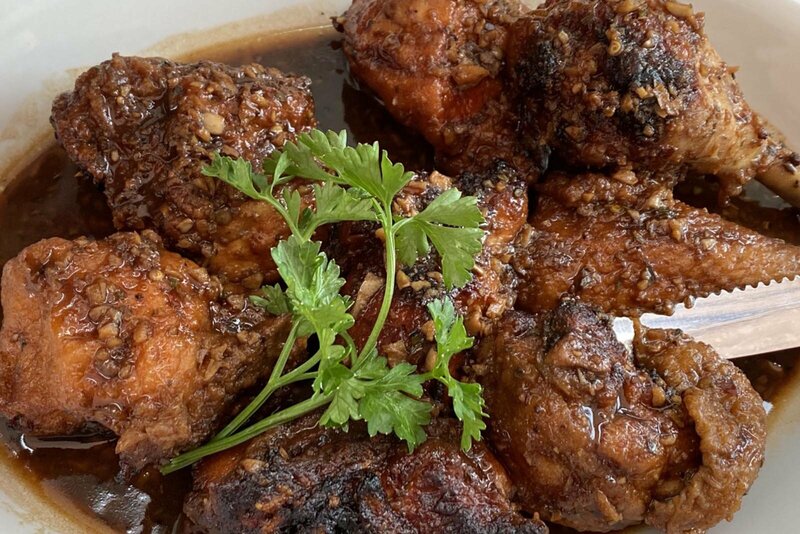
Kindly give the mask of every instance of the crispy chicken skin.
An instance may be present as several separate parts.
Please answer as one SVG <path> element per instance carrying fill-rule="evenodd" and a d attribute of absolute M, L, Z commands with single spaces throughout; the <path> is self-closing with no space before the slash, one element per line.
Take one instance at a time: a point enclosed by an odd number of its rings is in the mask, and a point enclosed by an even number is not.
<path fill-rule="evenodd" d="M 219 300 L 220 286 L 203 268 L 164 249 L 154 232 L 115 234 L 103 241 L 48 239 L 30 246 L 5 265 L 2 281 L 2 303 L 4 319 L 0 336 L 0 413 L 31 432 L 42 435 L 65 435 L 99 423 L 119 436 L 116 449 L 124 466 L 135 470 L 201 444 L 219 424 L 234 397 L 266 374 L 290 328 L 285 318 L 268 318 L 235 296 L 225 301 Z"/>
<path fill-rule="evenodd" d="M 584 305 L 568 300 L 552 313 L 533 315 L 515 311 L 507 315 L 496 334 L 481 342 L 475 367 L 485 388 L 490 440 L 498 457 L 508 469 L 523 508 L 539 511 L 544 519 L 581 530 L 604 532 L 643 522 L 671 533 L 702 532 L 735 512 L 763 462 L 766 417 L 760 398 L 743 374 L 709 347 L 674 332 L 656 331 L 641 333 L 633 357 L 616 339 L 609 322 Z"/>
<path fill-rule="evenodd" d="M 765 182 L 789 200 L 800 198 L 800 193 L 794 192 L 800 179 L 794 170 L 800 160 L 747 104 L 734 77 L 734 70 L 723 62 L 705 35 L 703 14 L 693 12 L 690 6 L 666 0 L 548 0 L 535 14 L 521 19 L 511 30 L 507 53 L 514 89 L 518 93 L 525 139 L 535 147 L 549 146 L 566 164 L 596 168 L 631 166 L 651 170 L 685 167 L 695 173 L 716 175 L 723 181 L 723 197 L 738 193 L 742 185 L 754 177 L 767 175 Z"/>
<path fill-rule="evenodd" d="M 574 177 L 556 172 L 536 186 L 537 200 L 529 227 L 521 231 L 512 263 L 520 276 L 518 308 L 532 313 L 554 309 L 563 295 L 572 295 L 609 313 L 632 316 L 647 312 L 665 313 L 688 298 L 705 296 L 720 291 L 800 275 L 800 248 L 777 239 L 766 237 L 701 209 L 693 208 L 672 197 L 672 180 L 643 173 L 637 175 L 628 171 L 609 176 L 589 173 Z"/>
<path fill-rule="evenodd" d="M 499 163 L 493 170 L 480 173 L 464 173 L 456 181 L 437 172 L 417 176 L 395 201 L 395 210 L 405 215 L 414 215 L 444 191 L 455 186 L 465 195 L 475 195 L 486 222 L 483 248 L 477 257 L 472 280 L 463 287 L 449 292 L 459 312 L 466 317 L 466 325 L 471 335 L 481 335 L 489 331 L 506 310 L 513 306 L 516 296 L 515 274 L 509 264 L 515 237 L 524 224 L 527 214 L 526 184 L 510 167 Z M 432 339 L 433 332 L 426 304 L 449 293 L 444 287 L 438 255 L 433 253 L 413 266 L 404 266 L 398 274 L 397 286 L 388 321 L 381 333 L 378 348 L 393 361 L 405 360 L 416 364 L 429 348 L 428 344 Z M 359 345 L 367 340 L 381 305 L 385 273 L 382 241 L 375 237 L 373 225 L 343 225 L 332 245 L 333 256 L 343 269 L 347 283 L 343 290 L 354 299 L 353 314 L 357 322 L 350 333 Z"/>
<path fill-rule="evenodd" d="M 510 485 L 505 471 L 482 443 L 476 443 L 468 454 L 459 449 L 459 425 L 453 420 L 437 419 L 428 427 L 429 439 L 410 455 L 402 443 L 391 437 L 381 436 L 370 439 L 360 424 L 352 426 L 349 433 L 321 428 L 317 424 L 318 417 L 310 416 L 274 429 L 244 445 L 206 460 L 195 469 L 194 490 L 187 499 L 183 510 L 200 532 L 235 533 L 265 532 L 464 533 L 493 533 L 508 532 L 547 534 L 547 527 L 537 519 L 526 519 L 515 512 L 509 500 Z"/>
<path fill-rule="evenodd" d="M 505 48 L 508 35 L 506 28 L 525 11 L 520 3 L 494 0 L 355 0 L 350 8 L 337 22 L 337 27 L 345 33 L 344 50 L 349 60 L 351 72 L 373 90 L 398 121 L 417 130 L 436 148 L 439 169 L 454 174 L 467 170 L 482 170 L 490 167 L 500 158 L 522 170 L 534 172 L 533 163 L 525 154 L 515 137 L 517 118 L 504 90 L 503 72 Z"/>
<path fill-rule="evenodd" d="M 208 268 L 225 283 L 240 283 L 247 289 L 256 289 L 264 280 L 275 281 L 278 277 L 268 250 L 289 233 L 280 216 L 264 203 L 252 201 L 216 179 L 203 176 L 201 170 L 214 152 L 247 159 L 258 169 L 265 157 L 296 134 L 316 126 L 308 78 L 287 75 L 255 64 L 237 68 L 205 61 L 194 64 L 181 64 L 158 58 L 115 57 L 87 71 L 76 80 L 75 89 L 56 98 L 51 119 L 58 139 L 74 162 L 103 186 L 118 229 L 156 229 L 168 246 L 207 262 Z M 311 203 L 310 191 L 303 191 L 306 204 Z"/>

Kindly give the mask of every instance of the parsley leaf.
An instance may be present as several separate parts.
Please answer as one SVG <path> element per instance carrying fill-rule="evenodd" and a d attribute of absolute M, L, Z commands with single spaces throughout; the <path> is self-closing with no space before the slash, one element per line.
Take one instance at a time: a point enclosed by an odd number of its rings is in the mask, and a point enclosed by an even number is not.
<path fill-rule="evenodd" d="M 395 196 L 413 177 L 413 173 L 406 172 L 402 164 L 390 162 L 386 151 L 381 151 L 377 142 L 371 145 L 361 144 L 354 148 L 350 147 L 338 148 L 323 156 L 322 160 L 325 164 L 338 170 L 340 179 L 352 187 L 359 188 L 378 200 L 384 205 L 390 205 Z"/>
<path fill-rule="evenodd" d="M 485 221 L 477 205 L 477 198 L 472 196 L 464 197 L 458 189 L 452 188 L 443 192 L 437 197 L 419 214 L 415 218 L 429 222 L 453 226 L 461 226 L 469 228 L 478 228 Z"/>
<path fill-rule="evenodd" d="M 338 293 L 345 282 L 340 276 L 340 268 L 332 261 L 328 260 L 325 254 L 320 252 L 320 243 L 302 240 L 294 235 L 279 243 L 272 251 L 272 256 L 287 287 L 286 294 L 293 313 L 304 320 L 304 325 L 300 332 L 301 336 L 330 329 L 337 333 L 345 331 L 353 325 L 353 318 L 347 311 L 349 307 L 349 300 Z"/>
<path fill-rule="evenodd" d="M 369 436 L 394 433 L 397 437 L 406 442 L 409 452 L 413 452 L 414 449 L 424 442 L 427 437 L 424 428 L 430 421 L 431 404 L 412 398 L 395 390 L 382 391 L 378 389 L 370 389 L 363 398 L 359 406 L 360 412 L 367 423 Z"/>
<path fill-rule="evenodd" d="M 452 356 L 473 346 L 474 339 L 467 336 L 462 316 L 457 316 L 452 299 L 438 299 L 429 303 L 427 307 L 434 323 L 438 357 L 437 364 L 446 368 Z"/>
<path fill-rule="evenodd" d="M 397 233 L 397 243 L 399 260 L 406 265 L 413 265 L 419 258 L 429 254 L 431 242 L 439 254 L 441 263 L 444 282 L 447 289 L 462 287 L 472 278 L 471 271 L 474 266 L 476 257 L 482 249 L 483 230 L 478 228 L 445 226 L 420 219 L 415 216 L 400 228 Z"/>
<path fill-rule="evenodd" d="M 486 429 L 486 424 L 482 419 L 488 415 L 484 412 L 485 402 L 482 396 L 482 386 L 477 383 L 466 383 L 453 380 L 448 386 L 448 391 L 453 401 L 453 409 L 457 417 L 462 423 L 461 448 L 466 451 L 470 450 L 473 440 L 480 441 L 482 431 Z"/>
<path fill-rule="evenodd" d="M 301 196 L 296 189 L 291 189 L 287 187 L 282 193 L 283 203 L 286 208 L 287 215 L 297 226 L 298 228 L 302 228 L 302 222 L 307 220 L 312 216 L 312 211 L 308 208 L 303 208 Z"/>
<path fill-rule="evenodd" d="M 291 312 L 289 300 L 284 291 L 278 284 L 271 286 L 265 286 L 261 288 L 260 295 L 254 295 L 249 298 L 251 302 L 265 309 L 270 313 L 274 315 L 282 315 Z"/>
<path fill-rule="evenodd" d="M 449 369 L 450 361 L 455 354 L 472 347 L 474 340 L 467 336 L 462 317 L 457 316 L 453 302 L 447 298 L 428 303 L 428 309 L 434 322 L 437 347 L 437 358 L 431 376 L 447 386 L 449 394 L 453 401 L 454 412 L 463 425 L 461 445 L 464 450 L 469 450 L 473 440 L 481 440 L 481 431 L 487 427 L 482 419 L 488 415 L 484 411 L 485 403 L 481 395 L 482 391 L 480 384 L 460 382 L 452 376 Z"/>
<path fill-rule="evenodd" d="M 255 200 L 268 200 L 270 185 L 266 176 L 253 172 L 250 162 L 241 158 L 235 159 L 215 153 L 211 164 L 202 168 L 201 172 L 206 176 L 218 178 Z"/>
<path fill-rule="evenodd" d="M 484 233 L 479 227 L 484 221 L 475 197 L 463 197 L 458 189 L 448 189 L 431 202 L 423 211 L 408 219 L 403 220 L 397 234 L 397 244 L 399 260 L 407 265 L 413 265 L 419 258 L 429 254 L 431 243 L 440 256 L 444 281 L 447 288 L 462 287 L 471 279 L 471 271 L 474 266 L 476 256 L 481 250 Z"/>
<path fill-rule="evenodd" d="M 413 178 L 413 173 L 406 172 L 402 164 L 390 162 L 386 151 L 381 151 L 377 142 L 373 144 L 360 144 L 355 147 L 347 146 L 347 136 L 345 131 L 338 133 L 330 131 L 326 133 L 315 130 L 298 136 L 295 142 L 287 142 L 281 152 L 274 153 L 264 164 L 264 171 L 274 176 L 276 181 L 298 176 L 311 180 L 349 186 L 362 190 L 385 205 L 390 205 L 394 197 Z"/>
<path fill-rule="evenodd" d="M 370 436 L 393 433 L 406 442 L 410 452 L 425 440 L 424 426 L 430 422 L 431 404 L 418 398 L 423 394 L 422 384 L 426 377 L 416 373 L 416 368 L 408 363 L 401 363 L 392 368 L 388 367 L 387 360 L 372 353 L 367 358 L 364 365 L 351 370 L 339 363 L 327 373 L 322 389 L 327 390 L 333 389 L 333 399 L 319 422 L 325 426 L 343 427 L 351 420 L 365 420 Z"/>
<path fill-rule="evenodd" d="M 329 172 L 320 165 L 320 158 L 333 150 L 346 146 L 347 141 L 346 132 L 342 131 L 341 133 L 330 132 L 326 134 L 317 130 L 310 132 L 299 135 L 295 142 L 286 142 L 281 151 L 276 151 L 264 163 L 263 168 L 265 173 L 273 175 L 273 180 L 277 183 L 282 183 L 296 177 L 300 177 L 311 180 L 325 182 L 329 181 L 338 182 L 336 175 Z"/>
<path fill-rule="evenodd" d="M 370 199 L 357 189 L 347 189 L 331 183 L 326 183 L 321 186 L 315 183 L 314 188 L 316 203 L 316 210 L 309 219 L 307 226 L 311 231 L 323 225 L 343 221 L 377 221 L 378 217 L 375 211 L 375 207 Z"/>

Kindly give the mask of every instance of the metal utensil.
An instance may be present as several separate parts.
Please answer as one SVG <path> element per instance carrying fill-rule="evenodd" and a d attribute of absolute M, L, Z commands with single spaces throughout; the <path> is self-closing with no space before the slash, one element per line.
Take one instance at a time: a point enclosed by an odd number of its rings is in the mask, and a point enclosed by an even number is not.
<path fill-rule="evenodd" d="M 679 329 L 697 339 L 714 347 L 721 356 L 729 359 L 800 347 L 800 277 L 721 293 L 698 299 L 690 309 L 683 305 L 676 306 L 673 316 L 646 314 L 641 317 L 642 324 L 649 328 Z M 618 318 L 614 320 L 614 329 L 619 339 L 628 345 L 633 340 L 633 323 L 630 319 Z"/>

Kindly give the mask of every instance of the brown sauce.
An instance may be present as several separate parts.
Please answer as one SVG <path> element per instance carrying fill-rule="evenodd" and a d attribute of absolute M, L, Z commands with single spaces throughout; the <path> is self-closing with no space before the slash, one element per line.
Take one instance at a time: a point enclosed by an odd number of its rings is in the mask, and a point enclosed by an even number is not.
<path fill-rule="evenodd" d="M 61 493 L 76 506 L 101 518 L 117 531 L 149 533 L 179 532 L 181 528 L 181 505 L 191 483 L 189 469 L 164 478 L 155 470 L 147 470 L 130 482 L 123 482 L 119 475 L 113 440 L 101 435 L 42 440 L 25 435 L 2 423 L 0 431 L 8 447 L 30 475 L 33 483 Z M 322 129 L 347 130 L 353 140 L 370 142 L 377 139 L 393 159 L 403 162 L 409 169 L 430 169 L 433 161 L 431 149 L 419 136 L 398 125 L 378 103 L 349 77 L 336 32 L 316 28 L 262 39 L 221 49 L 207 50 L 190 55 L 190 59 L 202 58 L 236 64 L 256 62 L 312 77 L 318 120 Z M 57 236 L 69 238 L 85 235 L 100 238 L 113 232 L 110 215 L 101 192 L 68 161 L 63 151 L 54 145 L 16 178 L 0 197 L 0 266 L 16 255 L 22 248 L 43 238 Z M 773 357 L 746 358 L 737 362 L 767 401 L 773 400 L 798 360 L 798 351 L 777 354 Z M 792 241 L 800 242 L 800 223 L 795 212 L 775 211 L 775 227 L 793 236 Z M 707 194 L 702 183 L 686 189 L 687 202 L 702 204 L 715 195 Z M 741 223 L 747 224 L 747 217 L 742 217 Z M 553 532 L 569 532 L 565 528 Z"/>

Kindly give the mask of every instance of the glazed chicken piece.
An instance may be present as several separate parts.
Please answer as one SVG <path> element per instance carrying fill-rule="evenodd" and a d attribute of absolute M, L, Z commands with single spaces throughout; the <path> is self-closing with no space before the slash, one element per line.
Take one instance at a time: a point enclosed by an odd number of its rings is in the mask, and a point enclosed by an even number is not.
<path fill-rule="evenodd" d="M 434 335 L 433 325 L 426 306 L 430 302 L 447 294 L 453 299 L 460 314 L 465 316 L 467 329 L 471 335 L 481 335 L 490 331 L 495 323 L 513 304 L 516 297 L 515 275 L 509 264 L 515 237 L 524 224 L 528 213 L 525 181 L 506 165 L 500 163 L 493 170 L 481 173 L 465 173 L 455 181 L 437 172 L 427 175 L 420 175 L 408 185 L 395 202 L 396 212 L 413 216 L 446 190 L 456 185 L 464 195 L 475 195 L 486 222 L 484 228 L 486 232 L 482 250 L 477 256 L 472 280 L 462 288 L 448 292 L 444 287 L 438 254 L 432 253 L 412 266 L 405 266 L 398 272 L 394 299 L 387 323 L 381 333 L 377 348 L 393 362 L 405 360 L 415 364 L 427 353 Z M 361 345 L 367 340 L 382 303 L 385 274 L 383 242 L 375 236 L 375 225 L 349 224 L 341 226 L 331 245 L 331 254 L 342 268 L 347 282 L 342 290 L 354 300 L 352 311 L 356 324 L 350 332 L 357 344 Z"/>
<path fill-rule="evenodd" d="M 498 0 L 355 0 L 349 10 L 335 24 L 345 34 L 344 49 L 350 63 L 350 71 L 374 92 L 398 121 L 417 130 L 436 148 L 438 169 L 454 174 L 469 170 L 477 171 L 491 168 L 497 160 L 504 160 L 526 174 L 536 172 L 535 166 L 516 141 L 515 132 L 517 119 L 504 87 L 504 58 L 509 25 L 520 17 L 524 10 L 520 3 Z"/>
<path fill-rule="evenodd" d="M 729 362 L 721 359 L 709 346 L 695 342 L 676 331 L 640 332 L 633 357 L 616 338 L 609 322 L 584 305 L 568 300 L 552 313 L 535 315 L 515 312 L 506 315 L 495 335 L 482 340 L 474 369 L 485 389 L 489 428 L 488 439 L 513 480 L 517 500 L 525 509 L 539 511 L 544 519 L 580 530 L 604 532 L 643 522 L 674 534 L 704 531 L 724 519 L 730 519 L 758 473 L 763 460 L 767 418 L 760 398 L 742 372 Z"/>
<path fill-rule="evenodd" d="M 151 230 L 141 233 L 117 233 L 102 241 L 49 239 L 30 246 L 5 265 L 2 281 L 3 326 L 0 335 L 0 413 L 35 435 L 68 435 L 100 424 L 119 436 L 116 448 L 124 468 L 137 470 L 200 444 L 216 430 L 235 396 L 267 374 L 290 328 L 288 319 L 267 317 L 238 297 L 220 300 L 220 284 L 201 267 L 162 248 L 161 240 Z"/>
<path fill-rule="evenodd" d="M 199 465 L 194 472 L 194 490 L 187 499 L 183 510 L 199 532 L 232 533 L 290 532 L 332 532 L 467 533 L 510 532 L 536 534 L 547 534 L 547 528 L 538 518 L 527 519 L 516 513 L 509 499 L 510 485 L 505 471 L 483 444 L 477 442 L 467 454 L 459 449 L 459 425 L 453 420 L 436 419 L 428 428 L 429 439 L 410 455 L 402 443 L 392 437 L 380 436 L 370 439 L 361 425 L 352 425 L 349 432 L 321 428 L 317 424 L 318 417 L 310 416 L 274 429 L 238 448 L 215 456 Z"/>
<path fill-rule="evenodd" d="M 690 205 L 706 208 L 713 213 L 717 213 L 726 220 L 751 229 L 765 236 L 777 238 L 794 245 L 800 245 L 800 233 L 797 228 L 800 221 L 800 209 L 785 205 L 765 189 L 754 184 L 747 188 L 743 195 L 730 199 L 728 203 L 721 205 L 717 202 L 719 195 L 719 183 L 700 177 L 689 177 L 677 185 L 674 191 L 676 198 Z"/>
<path fill-rule="evenodd" d="M 644 173 L 637 175 L 628 171 L 608 176 L 588 173 L 574 177 L 556 172 L 536 186 L 538 196 L 530 224 L 520 234 L 512 263 L 520 276 L 518 308 L 532 313 L 554 309 L 564 295 L 574 295 L 612 315 L 637 316 L 646 312 L 669 313 L 675 305 L 688 299 L 735 288 L 800 275 L 800 248 L 777 239 L 769 238 L 701 209 L 691 207 L 672 198 L 672 186 L 675 180 Z"/>
<path fill-rule="evenodd" d="M 518 95 L 525 138 L 534 151 L 546 145 L 567 165 L 597 168 L 631 167 L 652 170 L 687 168 L 693 173 L 717 175 L 722 182 L 722 199 L 739 193 L 743 184 L 756 176 L 788 201 L 800 206 L 800 176 L 796 171 L 800 157 L 786 147 L 782 138 L 747 104 L 734 77 L 735 70 L 724 63 L 705 36 L 703 14 L 693 12 L 691 6 L 668 0 L 548 0 L 535 14 L 519 20 L 511 30 L 507 54 L 514 90 Z"/>
<path fill-rule="evenodd" d="M 314 106 L 307 78 L 292 76 L 254 64 L 238 68 L 205 61 L 194 64 L 180 64 L 158 58 L 114 57 L 80 75 L 73 91 L 59 96 L 54 103 L 51 119 L 58 139 L 74 162 L 103 186 L 118 229 L 154 229 L 164 238 L 166 245 L 203 262 L 225 284 L 241 284 L 246 289 L 256 289 L 265 281 L 276 282 L 277 274 L 268 250 L 289 234 L 281 217 L 265 203 L 249 200 L 233 188 L 200 172 L 215 152 L 247 159 L 257 170 L 268 155 L 297 134 L 315 127 Z M 310 188 L 300 190 L 307 205 L 312 202 Z"/>
<path fill-rule="evenodd" d="M 711 527 L 718 518 L 731 519 L 740 506 L 740 500 L 756 478 L 763 463 L 766 434 L 765 414 L 761 397 L 756 393 L 748 379 L 737 367 L 719 357 L 712 347 L 694 340 L 677 330 L 652 330 L 640 329 L 635 339 L 635 353 L 638 366 L 656 372 L 673 391 L 681 392 L 682 402 L 700 440 L 701 464 L 677 497 L 652 503 L 647 519 L 648 524 L 669 532 L 687 532 Z"/>

